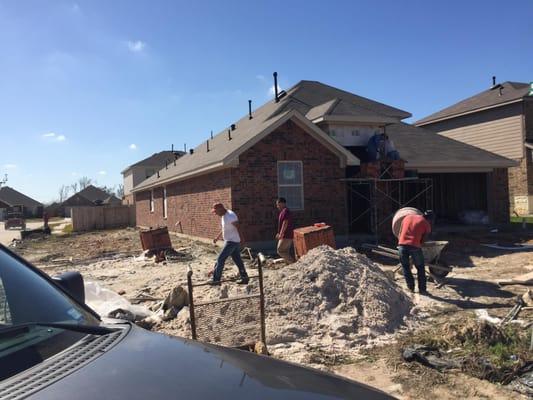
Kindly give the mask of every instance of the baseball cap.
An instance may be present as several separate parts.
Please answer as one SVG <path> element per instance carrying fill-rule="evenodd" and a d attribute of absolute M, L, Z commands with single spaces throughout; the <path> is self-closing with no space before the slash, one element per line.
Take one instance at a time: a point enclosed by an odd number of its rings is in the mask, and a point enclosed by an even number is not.
<path fill-rule="evenodd" d="M 222 203 L 218 202 L 216 203 L 214 203 L 211 210 L 212 213 L 215 213 L 216 209 L 222 208 L 225 206 Z"/>

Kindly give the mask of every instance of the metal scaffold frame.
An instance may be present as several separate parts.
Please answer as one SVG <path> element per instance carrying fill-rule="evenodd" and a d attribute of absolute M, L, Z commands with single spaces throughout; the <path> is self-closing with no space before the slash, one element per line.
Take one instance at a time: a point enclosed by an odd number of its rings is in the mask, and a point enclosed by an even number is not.
<path fill-rule="evenodd" d="M 391 221 L 396 211 L 401 208 L 405 207 L 414 206 L 414 202 L 423 197 L 424 210 L 433 209 L 433 182 L 431 178 L 410 178 L 388 179 L 366 178 L 347 178 L 342 180 L 347 183 L 349 198 L 349 226 L 351 227 L 354 223 L 370 213 L 370 219 L 371 233 L 375 235 L 376 243 L 379 238 L 380 227 L 387 222 Z M 358 213 L 354 209 L 352 193 L 367 201 L 370 206 Z M 380 209 L 388 209 L 392 208 L 392 212 L 386 212 L 385 215 L 380 215 Z M 393 207 L 381 207 L 385 201 L 390 201 Z M 411 187 L 415 185 L 420 185 L 420 189 L 415 186 L 415 191 Z"/>

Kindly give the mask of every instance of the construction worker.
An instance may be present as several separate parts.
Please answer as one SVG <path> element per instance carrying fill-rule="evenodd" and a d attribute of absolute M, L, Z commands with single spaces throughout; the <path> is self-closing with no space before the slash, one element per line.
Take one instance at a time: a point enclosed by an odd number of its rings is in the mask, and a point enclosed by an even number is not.
<path fill-rule="evenodd" d="M 286 205 L 286 199 L 282 197 L 279 197 L 276 202 L 276 206 L 280 212 L 278 218 L 278 231 L 275 238 L 278 240 L 277 247 L 277 254 L 285 260 L 286 264 L 290 264 L 295 261 L 291 252 L 291 248 L 293 243 L 293 229 L 294 231 L 292 216 Z"/>
<path fill-rule="evenodd" d="M 411 269 L 411 259 L 417 270 L 418 289 L 420 294 L 427 295 L 425 268 L 423 252 L 421 247 L 427 236 L 431 231 L 431 226 L 430 222 L 433 214 L 430 210 L 422 215 L 413 214 L 405 216 L 402 222 L 398 239 L 398 243 L 399 257 L 408 289 L 414 293 L 415 284 Z"/>
<path fill-rule="evenodd" d="M 212 212 L 221 217 L 221 231 L 213 240 L 214 245 L 222 237 L 224 241 L 224 246 L 217 258 L 215 266 L 212 274 L 213 276 L 212 285 L 219 285 L 226 260 L 230 255 L 239 270 L 240 278 L 236 283 L 243 284 L 247 284 L 249 280 L 245 267 L 240 254 L 241 249 L 240 246 L 243 241 L 243 237 L 239 229 L 238 217 L 232 210 L 226 209 L 222 203 L 215 203 L 212 208 Z"/>

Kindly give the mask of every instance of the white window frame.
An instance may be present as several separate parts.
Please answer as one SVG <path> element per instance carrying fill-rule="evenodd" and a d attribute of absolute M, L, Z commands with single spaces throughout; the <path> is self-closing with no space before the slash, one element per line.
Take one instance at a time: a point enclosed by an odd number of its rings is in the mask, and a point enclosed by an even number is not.
<path fill-rule="evenodd" d="M 163 218 L 167 220 L 168 210 L 167 189 L 166 187 L 167 186 L 163 187 Z"/>
<path fill-rule="evenodd" d="M 302 208 L 294 208 L 288 207 L 292 210 L 296 211 L 300 211 L 304 210 L 305 206 L 304 199 L 304 179 L 303 162 L 299 160 L 285 160 L 277 162 L 277 177 L 278 193 L 278 197 L 282 197 L 280 190 L 281 187 L 301 187 L 301 202 Z M 297 162 L 300 166 L 301 176 L 301 184 L 280 184 L 280 165 L 285 164 L 292 164 Z"/>
<path fill-rule="evenodd" d="M 151 189 L 150 192 L 150 211 L 152 214 L 155 210 L 154 193 L 154 189 Z"/>

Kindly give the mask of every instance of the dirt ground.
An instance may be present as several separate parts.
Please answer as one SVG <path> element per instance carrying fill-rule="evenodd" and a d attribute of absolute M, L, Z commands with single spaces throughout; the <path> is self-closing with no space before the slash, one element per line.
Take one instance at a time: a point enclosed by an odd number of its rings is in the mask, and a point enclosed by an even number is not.
<path fill-rule="evenodd" d="M 291 359 L 290 355 L 274 354 L 279 357 L 321 368 L 375 387 L 401 399 L 428 398 L 454 399 L 459 398 L 485 399 L 490 398 L 523 398 L 519 394 L 507 388 L 471 377 L 463 373 L 455 372 L 441 373 L 414 363 L 406 363 L 401 359 L 400 350 L 396 345 L 398 338 L 449 318 L 475 319 L 474 310 L 486 310 L 491 317 L 504 317 L 514 304 L 516 296 L 525 293 L 526 286 L 498 286 L 497 281 L 533 271 L 533 251 L 504 251 L 483 247 L 484 242 L 494 244 L 533 243 L 533 234 L 522 231 L 493 233 L 479 232 L 450 234 L 437 239 L 451 241 L 442 258 L 454 268 L 441 289 L 430 283 L 428 297 L 409 293 L 415 305 L 414 319 L 395 335 L 388 336 L 380 342 L 354 348 L 352 354 L 339 356 L 331 352 L 308 350 L 311 356 L 306 359 Z M 166 262 L 156 264 L 142 255 L 138 230 L 124 229 L 30 239 L 16 244 L 15 250 L 48 274 L 53 275 L 70 270 L 79 270 L 87 281 L 94 281 L 132 300 L 146 294 L 153 297 L 153 302 L 143 302 L 147 307 L 161 301 L 176 284 L 186 286 L 187 266 L 191 267 L 195 281 L 207 280 L 207 274 L 212 268 L 218 249 L 213 246 L 183 238 L 172 237 L 173 247 L 193 257 L 188 261 Z M 169 334 L 185 335 L 180 324 L 184 319 L 179 317 L 173 320 L 161 323 L 154 329 Z M 199 299 L 221 297 L 221 288 L 207 287 L 198 293 Z M 392 270 L 398 264 L 395 260 L 378 257 L 371 257 L 385 270 Z M 238 273 L 233 263 L 227 263 L 224 276 L 231 277 Z M 528 321 L 533 319 L 533 310 L 523 310 L 518 318 Z M 397 283 L 405 289 L 402 277 L 397 275 Z M 270 271 L 266 267 L 265 276 Z"/>

